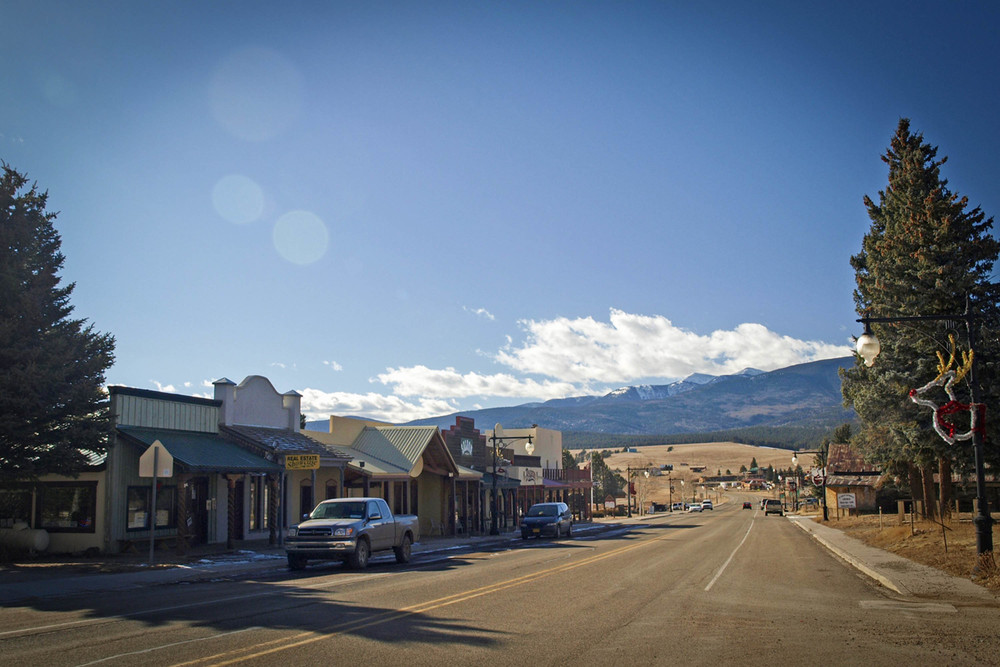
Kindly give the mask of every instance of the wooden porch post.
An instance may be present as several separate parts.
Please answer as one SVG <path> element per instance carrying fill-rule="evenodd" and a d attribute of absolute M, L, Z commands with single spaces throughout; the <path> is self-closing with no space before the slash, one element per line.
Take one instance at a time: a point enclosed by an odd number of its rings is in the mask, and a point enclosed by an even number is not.
<path fill-rule="evenodd" d="M 181 473 L 178 477 L 177 531 L 176 550 L 177 555 L 185 555 L 187 551 L 189 538 L 188 531 L 188 483 L 189 475 Z"/>
<path fill-rule="evenodd" d="M 234 534 L 237 516 L 236 509 L 236 485 L 237 477 L 234 475 L 226 475 L 228 487 L 227 526 L 227 549 L 232 550 L 235 546 Z"/>
<path fill-rule="evenodd" d="M 267 474 L 267 483 L 269 491 L 268 514 L 269 540 L 269 545 L 273 546 L 278 543 L 278 525 L 279 501 L 280 488 L 278 475 L 272 474 Z"/>

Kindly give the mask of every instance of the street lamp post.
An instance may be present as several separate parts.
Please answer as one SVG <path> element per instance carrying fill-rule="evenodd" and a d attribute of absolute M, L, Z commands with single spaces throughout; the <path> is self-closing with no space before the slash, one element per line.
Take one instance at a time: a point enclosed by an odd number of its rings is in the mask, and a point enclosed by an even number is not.
<path fill-rule="evenodd" d="M 794 511 L 797 512 L 799 508 L 799 479 L 797 463 L 798 464 L 797 454 L 793 454 L 791 459 L 793 472 L 795 476 L 795 482 Z"/>
<path fill-rule="evenodd" d="M 669 511 L 671 512 L 673 511 L 672 494 L 674 489 L 673 488 L 672 476 L 668 474 L 668 485 L 669 507 Z"/>
<path fill-rule="evenodd" d="M 524 436 L 514 436 L 508 437 L 503 435 L 503 430 L 501 424 L 497 423 L 491 436 L 492 473 L 491 518 L 490 535 L 499 535 L 498 516 L 498 497 L 497 480 L 498 476 L 497 465 L 501 458 L 501 449 L 506 443 L 506 441 L 527 440 L 526 451 L 533 451 L 532 439 L 532 435 Z M 530 446 L 532 449 L 528 450 Z"/>
<path fill-rule="evenodd" d="M 865 330 L 857 342 L 857 352 L 864 360 L 866 366 L 871 367 L 881 350 L 880 342 L 871 330 L 871 323 L 898 323 L 924 321 L 953 322 L 964 322 L 965 326 L 971 360 L 970 368 L 967 375 L 971 394 L 971 409 L 974 413 L 980 406 L 980 394 L 975 375 L 976 362 L 974 322 L 983 318 L 970 312 L 968 299 L 964 313 L 959 315 L 940 315 L 891 317 L 861 317 L 857 321 L 864 324 Z M 977 552 L 978 556 L 993 551 L 992 520 L 988 507 L 986 492 L 983 433 L 985 426 L 981 425 L 972 429 L 972 437 L 975 465 L 977 510 L 973 522 L 975 528 Z"/>
<path fill-rule="evenodd" d="M 631 519 L 632 515 L 632 468 L 627 465 L 626 472 L 626 489 L 627 509 L 627 517 Z"/>
<path fill-rule="evenodd" d="M 645 511 L 645 507 L 647 502 L 647 498 L 646 494 L 648 489 L 648 479 L 650 476 L 650 472 L 647 467 L 644 471 L 644 476 L 647 482 L 643 484 L 642 505 L 639 512 L 644 513 Z"/>

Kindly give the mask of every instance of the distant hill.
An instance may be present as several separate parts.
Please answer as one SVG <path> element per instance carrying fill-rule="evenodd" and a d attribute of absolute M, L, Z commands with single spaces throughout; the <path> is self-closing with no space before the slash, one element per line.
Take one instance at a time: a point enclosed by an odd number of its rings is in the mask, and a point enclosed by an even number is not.
<path fill-rule="evenodd" d="M 672 384 L 623 387 L 603 396 L 576 397 L 508 407 L 469 411 L 409 422 L 413 425 L 434 425 L 448 429 L 459 415 L 470 417 L 485 429 L 499 422 L 510 428 L 537 426 L 565 431 L 630 435 L 661 435 L 729 431 L 754 427 L 793 427 L 801 429 L 831 429 L 854 418 L 853 412 L 843 408 L 838 369 L 854 365 L 852 356 L 802 364 L 769 372 L 747 369 L 737 374 L 719 377 L 696 375 Z"/>

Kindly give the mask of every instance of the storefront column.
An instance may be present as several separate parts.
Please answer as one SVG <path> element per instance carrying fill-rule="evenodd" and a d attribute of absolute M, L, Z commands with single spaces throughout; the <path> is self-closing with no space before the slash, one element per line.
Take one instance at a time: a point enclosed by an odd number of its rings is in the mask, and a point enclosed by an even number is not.
<path fill-rule="evenodd" d="M 278 534 L 279 496 L 280 490 L 279 477 L 274 474 L 267 474 L 266 481 L 268 488 L 268 501 L 267 506 L 269 537 L 269 545 L 273 546 L 278 543 Z"/>
<path fill-rule="evenodd" d="M 185 474 L 179 474 L 177 481 L 178 493 L 177 508 L 177 528 L 176 555 L 185 555 L 187 551 L 189 538 L 188 529 L 188 485 L 189 475 Z"/>
<path fill-rule="evenodd" d="M 236 500 L 236 484 L 238 477 L 233 475 L 225 475 L 228 486 L 227 519 L 227 549 L 232 550 L 235 546 L 234 534 L 237 517 Z"/>

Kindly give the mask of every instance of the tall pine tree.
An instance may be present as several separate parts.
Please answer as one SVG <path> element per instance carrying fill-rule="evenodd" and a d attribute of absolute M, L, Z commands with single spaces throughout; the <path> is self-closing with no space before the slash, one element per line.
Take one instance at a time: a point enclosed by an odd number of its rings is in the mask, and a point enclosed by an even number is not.
<path fill-rule="evenodd" d="M 903 317 L 963 313 L 967 301 L 972 312 L 984 317 L 976 344 L 977 370 L 984 403 L 996 407 L 1000 392 L 997 383 L 997 321 L 1000 287 L 991 276 L 1000 245 L 990 234 L 993 222 L 978 207 L 970 208 L 967 199 L 952 192 L 939 170 L 948 158 L 937 159 L 937 148 L 925 143 L 921 134 L 910 132 L 909 119 L 901 119 L 883 160 L 889 167 L 888 187 L 879 193 L 879 202 L 864 198 L 872 226 L 863 239 L 861 252 L 850 259 L 858 281 L 854 296 L 857 313 L 874 317 Z M 942 461 L 966 471 L 972 467 L 971 445 L 959 443 L 949 447 L 933 430 L 930 412 L 910 402 L 908 392 L 934 379 L 938 373 L 936 352 L 949 353 L 949 334 L 965 344 L 964 331 L 950 331 L 941 322 L 914 322 L 872 325 L 883 350 L 871 369 L 860 364 L 841 372 L 845 405 L 855 408 L 863 427 L 853 440 L 869 460 L 910 472 L 915 498 L 932 490 L 931 474 Z M 959 400 L 969 401 L 968 386 L 959 388 Z M 992 435 L 994 418 L 988 416 L 988 433 Z M 990 448 L 995 461 L 996 449 Z"/>
<path fill-rule="evenodd" d="M 68 303 L 75 284 L 60 286 L 59 272 L 63 264 L 60 236 L 52 224 L 57 215 L 46 211 L 47 193 L 41 193 L 22 175 L 3 163 L 0 178 L 0 481 L 31 479 L 46 473 L 75 474 L 95 455 L 106 451 L 110 422 L 108 398 L 104 389 L 105 373 L 113 361 L 114 337 L 97 332 L 83 320 L 69 318 L 74 308 Z"/>

